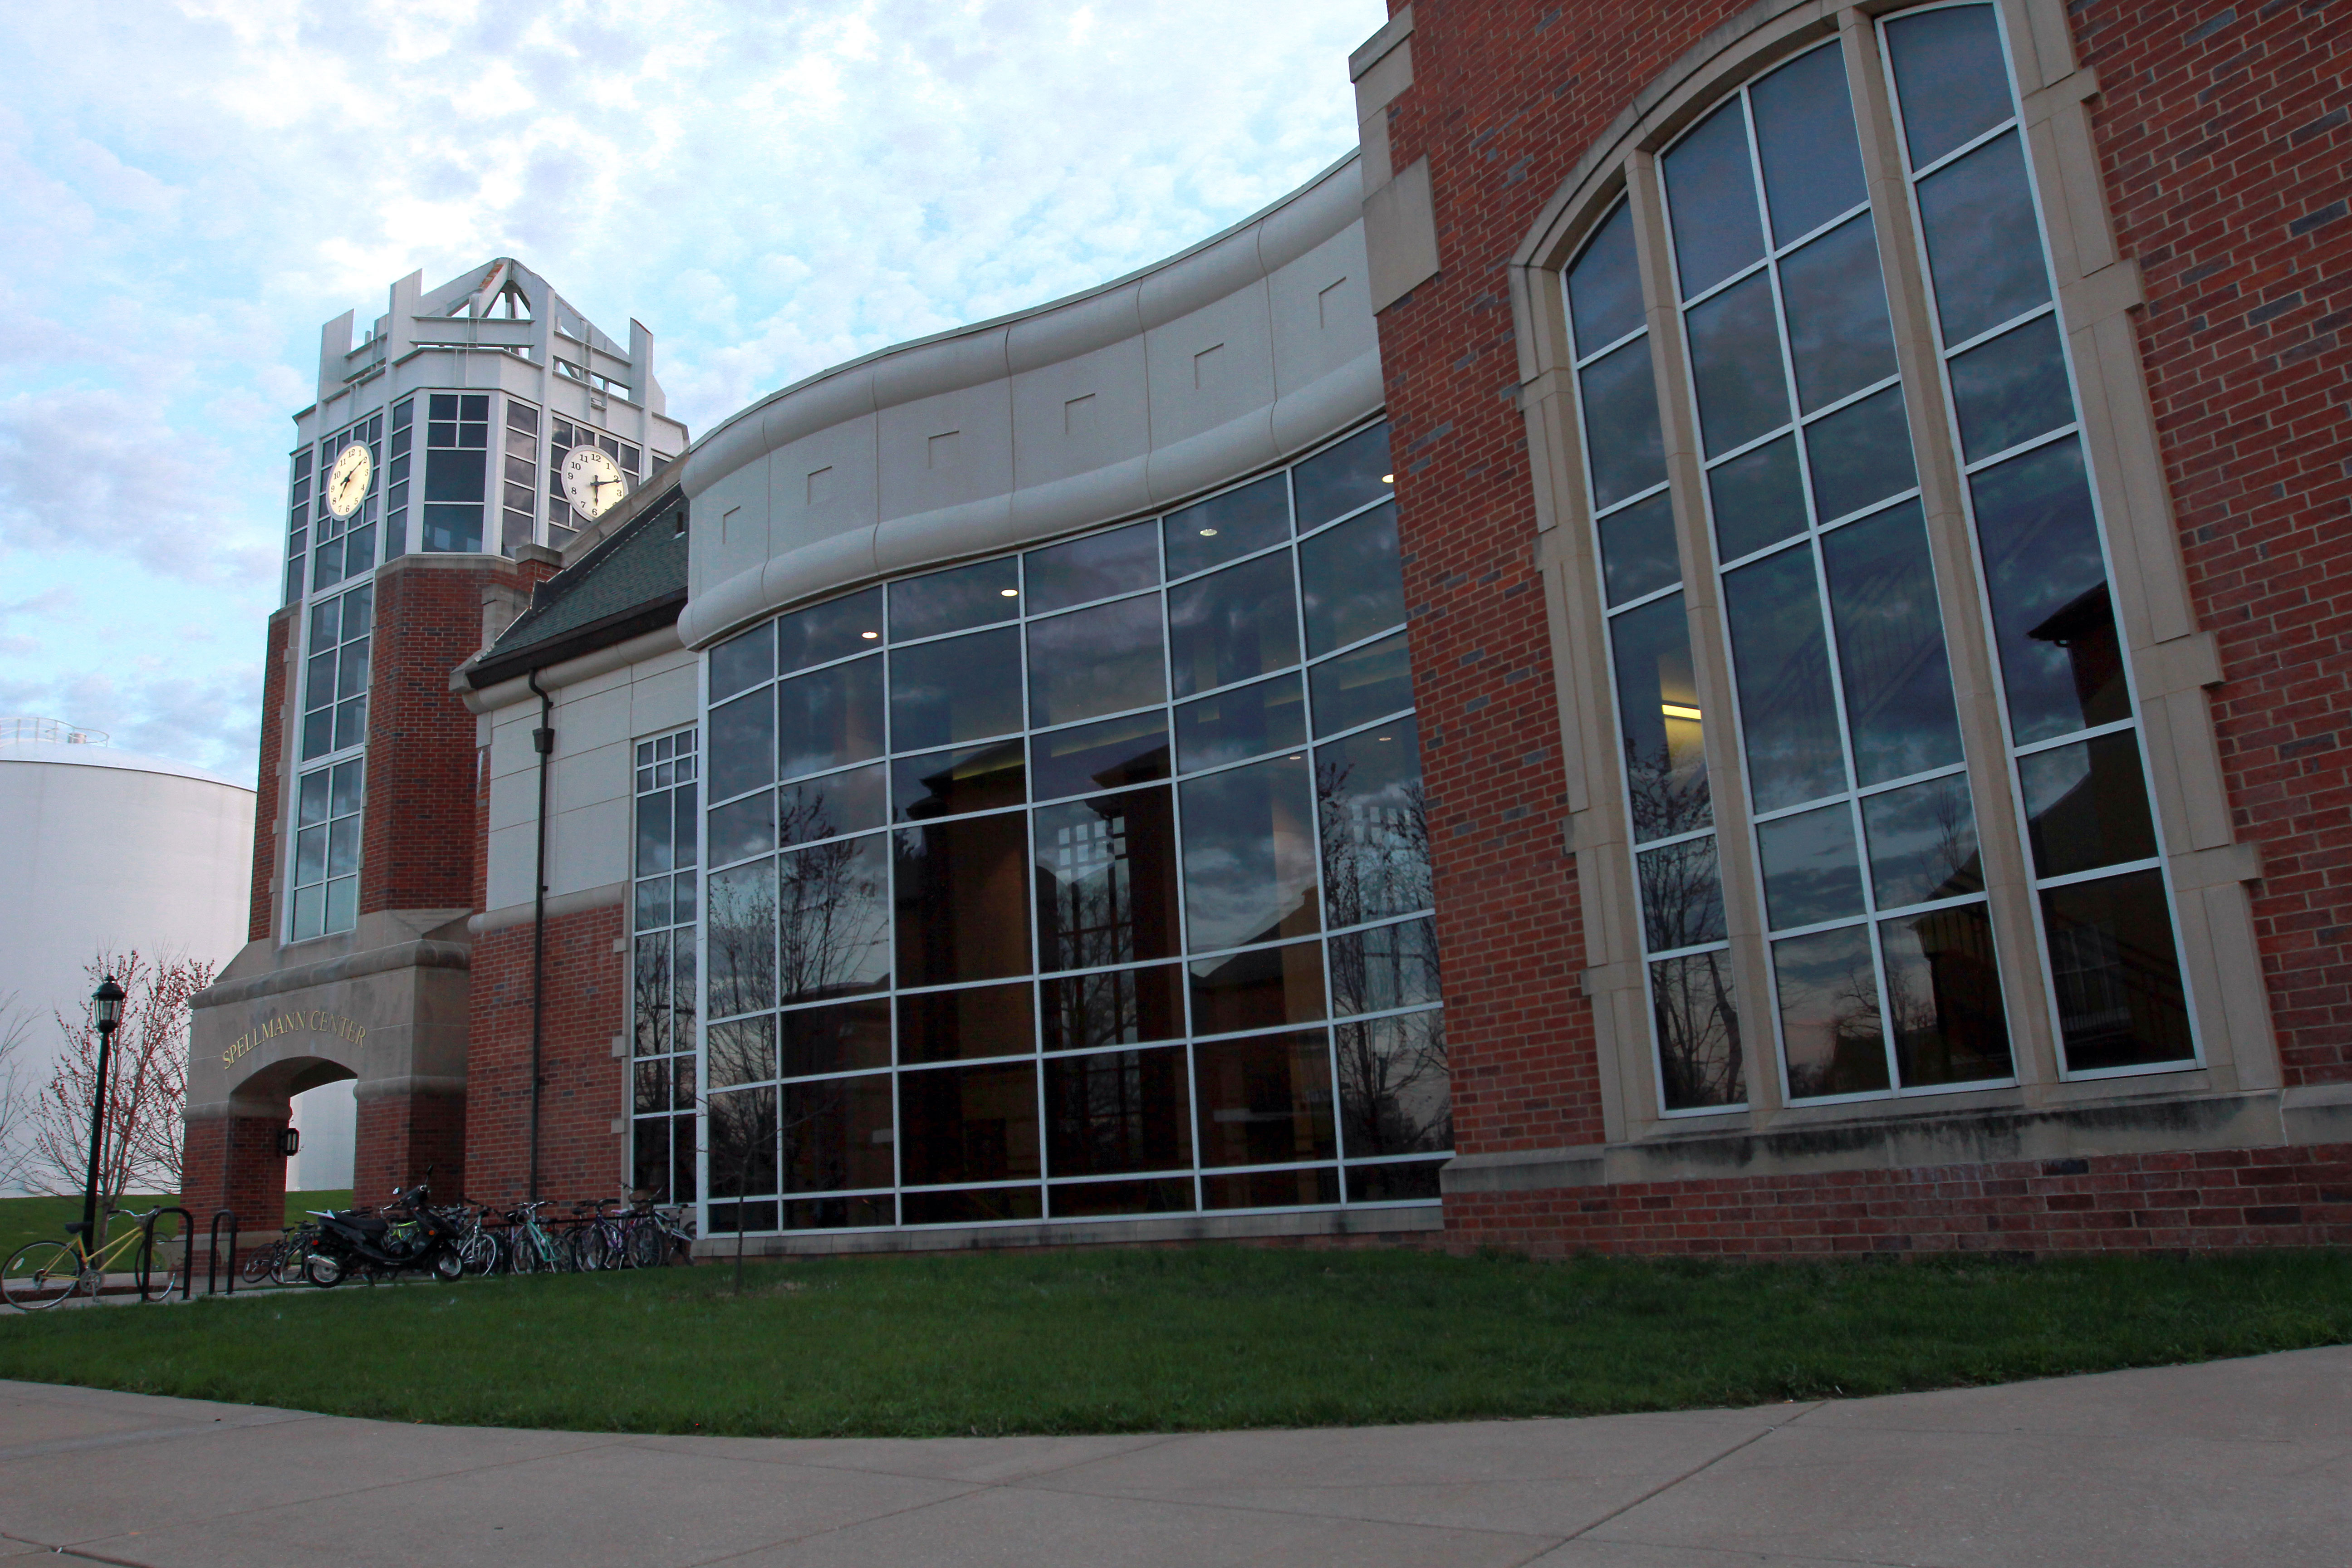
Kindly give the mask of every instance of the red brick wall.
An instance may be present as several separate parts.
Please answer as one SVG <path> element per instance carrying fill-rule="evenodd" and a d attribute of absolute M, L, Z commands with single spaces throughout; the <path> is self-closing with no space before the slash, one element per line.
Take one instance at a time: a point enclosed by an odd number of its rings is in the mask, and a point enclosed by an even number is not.
<path fill-rule="evenodd" d="M 1454 1194 L 1446 1202 L 1453 1246 L 1490 1245 L 1550 1257 L 1580 1251 L 1758 1256 L 1985 1250 L 2061 1252 L 2352 1244 L 2352 1144 L 2148 1154 L 1759 1178 L 1694 1181 L 1517 1193 Z"/>
<path fill-rule="evenodd" d="M 273 889 L 281 790 L 280 765 L 283 754 L 289 641 L 299 618 L 299 610 L 290 607 L 275 612 L 268 624 L 249 907 L 248 941 L 263 941 L 272 936 L 274 913 Z"/>
<path fill-rule="evenodd" d="M 436 1198 L 452 1202 L 466 1191 L 466 1094 L 421 1092 L 413 1094 L 362 1097 L 358 1100 L 353 1168 L 354 1202 L 379 1205 L 393 1190 L 429 1180 Z"/>
<path fill-rule="evenodd" d="M 186 1124 L 182 1203 L 194 1215 L 198 1232 L 204 1231 L 215 1209 L 234 1210 L 240 1230 L 274 1232 L 283 1224 L 286 1160 L 277 1151 L 277 1135 L 289 1124 L 287 1117 L 246 1117 L 200 1119 Z"/>
<path fill-rule="evenodd" d="M 614 946 L 624 932 L 623 910 L 618 904 L 548 919 L 546 927 L 540 1196 L 562 1200 L 613 1195 L 622 1189 L 625 1136 L 612 1132 L 613 1119 L 624 1113 L 623 1086 L 626 1063 L 611 1056 L 611 1041 L 622 1029 L 627 994 L 625 958 Z M 506 1205 L 524 1197 L 529 1184 L 532 926 L 527 921 L 481 934 L 473 949 L 467 1141 L 470 1193 L 480 1201 Z"/>
<path fill-rule="evenodd" d="M 2352 218 L 2346 215 L 2352 142 L 2349 32 L 2339 9 L 2315 5 L 2169 5 L 2097 0 L 2074 7 L 2078 51 L 2101 82 L 2094 117 L 2121 251 L 2140 260 L 2148 300 L 2137 323 L 2200 621 L 2217 634 L 2227 676 L 2214 706 L 2238 834 L 2262 845 L 2265 873 L 2253 905 L 2288 1082 L 2352 1080 L 2352 650 L 2345 639 L 2352 606 Z"/>

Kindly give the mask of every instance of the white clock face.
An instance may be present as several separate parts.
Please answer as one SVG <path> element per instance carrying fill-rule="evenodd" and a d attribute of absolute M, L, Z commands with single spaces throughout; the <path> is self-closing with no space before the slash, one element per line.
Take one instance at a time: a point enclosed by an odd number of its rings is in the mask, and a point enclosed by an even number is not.
<path fill-rule="evenodd" d="M 326 497 L 331 512 L 338 519 L 346 519 L 358 511 L 368 490 L 372 473 L 372 461 L 368 448 L 364 445 L 354 443 L 344 447 L 337 457 L 328 477 Z"/>
<path fill-rule="evenodd" d="M 561 471 L 564 492 L 572 508 L 592 521 L 609 510 L 627 494 L 627 480 L 614 458 L 596 447 L 572 447 L 564 459 Z"/>

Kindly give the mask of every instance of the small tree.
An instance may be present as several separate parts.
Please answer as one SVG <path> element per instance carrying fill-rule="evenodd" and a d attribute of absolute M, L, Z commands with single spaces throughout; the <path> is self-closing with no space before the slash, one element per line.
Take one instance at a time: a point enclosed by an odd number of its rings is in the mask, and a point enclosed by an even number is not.
<path fill-rule="evenodd" d="M 35 1016 L 21 1005 L 17 992 L 0 996 L 0 1194 L 15 1189 L 19 1174 L 28 1160 L 32 1114 L 39 1093 L 24 1059 L 24 1048 L 34 1030 Z"/>
<path fill-rule="evenodd" d="M 150 962 L 134 950 L 120 955 L 102 952 L 84 969 L 91 990 L 110 973 L 127 994 L 110 1056 L 99 1194 L 102 1207 L 133 1190 L 177 1193 L 181 1184 L 182 1121 L 186 1100 L 188 1039 L 193 995 L 211 983 L 215 965 L 177 957 Z M 100 1043 L 85 998 L 78 1022 L 55 1015 L 67 1046 L 33 1106 L 26 1179 L 36 1189 L 59 1195 L 79 1193 L 87 1180 L 90 1121 Z"/>

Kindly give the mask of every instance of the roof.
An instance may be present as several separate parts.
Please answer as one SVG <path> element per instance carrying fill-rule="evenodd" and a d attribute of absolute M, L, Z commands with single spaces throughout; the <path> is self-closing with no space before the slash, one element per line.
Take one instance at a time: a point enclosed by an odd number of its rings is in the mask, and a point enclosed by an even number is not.
<path fill-rule="evenodd" d="M 655 492 L 633 519 L 534 590 L 532 604 L 465 671 L 468 683 L 478 689 L 674 623 L 686 600 L 688 559 L 685 500 L 674 482 Z"/>
<path fill-rule="evenodd" d="M 210 771 L 177 762 L 99 745 L 47 742 L 0 742 L 0 763 L 34 763 L 107 768 L 175 776 L 253 793 L 253 784 L 238 783 Z"/>

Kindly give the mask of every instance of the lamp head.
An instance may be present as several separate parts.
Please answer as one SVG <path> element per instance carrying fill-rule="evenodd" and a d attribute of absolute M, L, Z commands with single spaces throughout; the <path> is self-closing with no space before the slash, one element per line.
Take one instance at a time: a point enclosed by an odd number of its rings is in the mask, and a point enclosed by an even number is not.
<path fill-rule="evenodd" d="M 94 1023 L 101 1035 L 110 1035 L 119 1025 L 127 994 L 111 975 L 106 977 L 92 996 Z"/>

